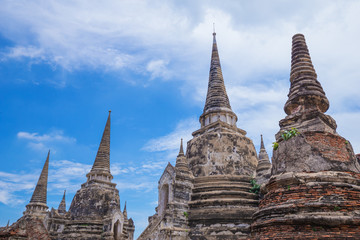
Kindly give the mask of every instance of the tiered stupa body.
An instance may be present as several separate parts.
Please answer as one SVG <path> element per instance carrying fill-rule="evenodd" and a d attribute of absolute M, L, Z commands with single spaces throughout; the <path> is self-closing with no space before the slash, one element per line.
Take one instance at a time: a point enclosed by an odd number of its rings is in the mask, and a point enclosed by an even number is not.
<path fill-rule="evenodd" d="M 245 237 L 249 234 L 252 215 L 255 211 L 258 203 L 257 195 L 250 192 L 251 185 L 250 180 L 254 177 L 258 162 L 254 145 L 250 139 L 245 136 L 246 132 L 236 127 L 237 115 L 232 111 L 226 91 L 220 63 L 216 40 L 216 34 L 214 33 L 207 97 L 203 113 L 200 117 L 201 128 L 193 133 L 193 139 L 188 142 L 186 156 L 189 167 L 194 176 L 194 185 L 189 206 L 189 213 L 190 239 L 239 239 Z"/>
<path fill-rule="evenodd" d="M 336 123 L 334 119 L 323 113 L 329 108 L 329 103 L 321 86 L 317 79 L 303 35 L 297 34 L 293 37 L 292 56 L 292 62 L 290 78 L 291 85 L 288 100 L 285 105 L 285 112 L 289 115 L 284 119 L 280 121 L 280 131 L 275 135 L 279 147 L 273 151 L 272 166 L 272 176 L 266 187 L 267 193 L 260 203 L 259 210 L 254 216 L 254 222 L 252 226 L 253 234 L 256 239 L 352 239 L 356 236 L 360 236 L 360 167 L 357 161 L 351 145 L 348 141 L 336 133 Z M 282 137 L 283 132 L 293 129 L 292 137 Z"/>

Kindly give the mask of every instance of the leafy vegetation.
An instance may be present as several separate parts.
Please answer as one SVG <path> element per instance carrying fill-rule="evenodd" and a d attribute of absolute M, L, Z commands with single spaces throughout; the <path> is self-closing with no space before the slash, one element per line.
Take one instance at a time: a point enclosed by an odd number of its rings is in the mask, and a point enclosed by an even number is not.
<path fill-rule="evenodd" d="M 291 128 L 291 130 L 285 130 L 281 135 L 281 136 L 284 141 L 286 141 L 293 137 L 294 137 L 301 133 L 295 128 Z M 279 143 L 277 142 L 273 142 L 273 149 L 276 150 L 278 149 L 279 145 Z"/>
<path fill-rule="evenodd" d="M 273 149 L 276 150 L 278 149 L 279 144 L 277 142 L 273 142 Z"/>
<path fill-rule="evenodd" d="M 250 182 L 252 186 L 252 189 L 251 187 L 250 192 L 257 194 L 259 193 L 260 189 L 260 185 L 256 183 L 256 180 L 255 179 L 251 179 Z"/>
<path fill-rule="evenodd" d="M 339 206 L 335 206 L 334 209 L 334 211 L 339 211 L 341 208 Z"/>
<path fill-rule="evenodd" d="M 291 128 L 291 130 L 287 131 L 289 130 L 284 131 L 282 135 L 280 136 L 282 137 L 284 141 L 286 141 L 293 137 L 297 136 L 299 133 L 297 129 L 295 128 Z"/>

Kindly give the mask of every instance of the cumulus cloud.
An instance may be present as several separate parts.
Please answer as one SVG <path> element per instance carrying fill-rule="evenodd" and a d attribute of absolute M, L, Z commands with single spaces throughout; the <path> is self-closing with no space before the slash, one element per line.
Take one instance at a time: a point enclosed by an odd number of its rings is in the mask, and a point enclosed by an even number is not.
<path fill-rule="evenodd" d="M 45 134 L 40 134 L 36 132 L 33 133 L 29 132 L 21 131 L 17 133 L 17 138 L 19 139 L 28 141 L 27 146 L 28 144 L 28 147 L 34 150 L 40 151 L 44 151 L 50 148 L 55 146 L 57 144 L 71 144 L 76 142 L 76 139 L 72 137 L 65 136 L 63 131 L 61 130 L 54 130 L 49 133 Z"/>
<path fill-rule="evenodd" d="M 48 195 L 61 193 L 62 191 L 66 189 L 68 193 L 74 193 L 86 179 L 85 175 L 90 171 L 92 165 L 83 164 L 65 160 L 52 160 L 49 165 L 48 186 Z M 42 168 L 37 169 L 33 169 L 27 172 L 14 173 L 0 172 L 0 201 L 4 204 L 14 205 L 23 204 L 29 200 L 37 182 Z M 29 199 L 24 199 L 24 196 L 28 197 Z"/>
<path fill-rule="evenodd" d="M 39 133 L 19 132 L 17 133 L 17 137 L 20 139 L 24 139 L 31 140 L 39 142 L 60 141 L 63 142 L 74 142 L 77 140 L 74 138 L 64 136 L 62 129 L 57 131 L 54 131 L 48 134 L 39 135 Z"/>
<path fill-rule="evenodd" d="M 170 77 L 170 73 L 167 69 L 166 64 L 167 66 L 168 62 L 163 60 L 152 60 L 147 64 L 146 69 L 147 71 L 151 73 L 151 79 L 157 78 L 160 77 L 164 77 L 162 78 L 167 79 Z"/>
<path fill-rule="evenodd" d="M 192 138 L 191 133 L 199 128 L 199 124 L 197 120 L 194 118 L 188 118 L 190 119 L 181 120 L 177 125 L 175 129 L 167 135 L 152 139 L 147 142 L 142 149 L 143 150 L 151 152 L 163 151 L 172 150 L 178 150 L 180 145 L 180 139 L 183 138 L 184 143 L 185 143 Z M 186 144 L 184 144 L 184 147 L 186 147 Z"/>
<path fill-rule="evenodd" d="M 0 172 L 0 202 L 4 204 L 11 205 L 23 204 L 25 201 L 22 196 L 22 193 L 25 192 L 29 193 L 34 187 L 38 177 L 38 175 L 33 173 L 23 173 L 17 174 L 4 172 Z"/>

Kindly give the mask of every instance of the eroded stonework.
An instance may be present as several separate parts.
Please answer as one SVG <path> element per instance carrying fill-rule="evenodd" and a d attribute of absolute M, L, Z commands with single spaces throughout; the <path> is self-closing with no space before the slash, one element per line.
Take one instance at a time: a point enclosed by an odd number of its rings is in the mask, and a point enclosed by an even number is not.
<path fill-rule="evenodd" d="M 246 136 L 246 132 L 236 126 L 237 116 L 231 109 L 230 103 L 227 95 L 222 74 L 216 41 L 214 32 L 213 47 L 209 77 L 208 92 L 203 113 L 199 119 L 201 128 L 193 133 L 193 139 L 187 143 L 186 157 L 182 152 L 182 144 L 175 168 L 169 164 L 159 182 L 159 205 L 156 209 L 157 213 L 149 218 L 149 225 L 141 235 L 139 239 L 215 239 L 246 239 L 250 234 L 250 227 L 253 213 L 257 210 L 258 200 L 258 194 L 249 191 L 253 188 L 250 182 L 255 177 L 258 163 L 257 155 L 252 141 Z M 166 191 L 169 195 L 164 194 L 163 186 L 169 186 Z"/>
<path fill-rule="evenodd" d="M 339 135 L 336 131 L 336 123 L 334 119 L 323 113 L 329 108 L 329 103 L 320 84 L 316 79 L 316 74 L 311 62 L 304 36 L 299 33 L 293 37 L 292 64 L 290 79 L 291 85 L 288 100 L 285 105 L 285 112 L 289 115 L 279 122 L 280 130 L 276 135 L 278 147 L 273 150 L 272 175 L 265 189 L 266 194 L 259 204 L 259 209 L 254 215 L 254 220 L 252 226 L 252 234 L 255 239 L 356 239 L 360 234 L 360 167 L 349 141 Z M 283 132 L 291 130 L 298 132 L 289 138 L 283 137 Z"/>
<path fill-rule="evenodd" d="M 99 239 L 116 240 L 132 240 L 135 228 L 133 221 L 127 217 L 126 204 L 123 212 L 120 208 L 120 201 L 119 192 L 116 188 L 116 184 L 111 182 L 112 177 L 110 170 L 110 111 L 109 115 L 94 164 L 91 170 L 87 175 L 87 180 L 76 193 L 68 211 L 66 211 L 65 192 L 58 209 L 51 209 L 51 211 L 47 211 L 48 208 L 46 204 L 49 152 L 47 158 L 30 202 L 27 206 L 23 217 L 10 226 L 0 229 L 0 239 L 29 239 L 86 240 L 95 240 Z"/>

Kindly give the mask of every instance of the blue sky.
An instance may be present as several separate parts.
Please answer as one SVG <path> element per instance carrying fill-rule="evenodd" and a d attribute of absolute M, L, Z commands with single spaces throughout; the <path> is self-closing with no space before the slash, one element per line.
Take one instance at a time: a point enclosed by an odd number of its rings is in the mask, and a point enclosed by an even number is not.
<path fill-rule="evenodd" d="M 231 105 L 239 119 L 237 125 L 246 131 L 259 151 L 260 134 L 264 135 L 266 148 L 271 156 L 271 144 L 278 129 L 278 121 L 285 116 L 283 109 L 289 87 L 291 37 L 299 32 L 305 35 L 315 69 L 330 102 L 329 114 L 337 121 L 339 133 L 351 142 L 356 153 L 360 153 L 360 138 L 358 127 L 360 120 L 360 70 L 359 45 L 360 1 L 180 1 L 70 1 L 1 1 L 0 12 L 0 143 L 0 226 L 17 221 L 29 200 L 49 149 L 51 150 L 48 192 L 48 206 L 57 208 L 62 196 L 63 190 L 67 190 L 66 201 L 68 208 L 76 191 L 86 179 L 85 175 L 92 165 L 106 120 L 108 110 L 112 109 L 111 150 L 111 168 L 120 193 L 122 208 L 127 200 L 128 215 L 134 219 L 137 237 L 146 226 L 148 216 L 154 214 L 157 198 L 157 182 L 168 162 L 174 164 L 181 138 L 189 141 L 192 132 L 199 128 L 198 120 L 205 101 L 211 52 L 213 22 L 216 23 L 217 40 L 224 78 Z"/>

